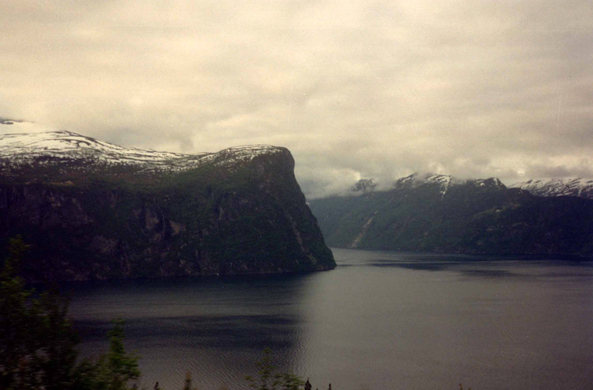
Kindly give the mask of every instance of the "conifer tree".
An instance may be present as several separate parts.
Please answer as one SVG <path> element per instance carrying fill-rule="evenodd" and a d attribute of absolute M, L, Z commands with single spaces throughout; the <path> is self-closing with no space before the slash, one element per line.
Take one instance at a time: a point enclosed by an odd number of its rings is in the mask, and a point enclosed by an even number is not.
<path fill-rule="evenodd" d="M 97 374 L 98 389 L 113 390 L 125 390 L 129 389 L 129 382 L 138 379 L 140 375 L 137 362 L 139 358 L 132 354 L 127 353 L 123 343 L 125 336 L 123 327 L 125 322 L 120 319 L 114 321 L 114 328 L 107 334 L 110 338 L 110 345 L 108 353 L 102 356 L 97 363 L 97 367 L 98 375 Z"/>
<path fill-rule="evenodd" d="M 0 389 L 20 388 L 53 390 L 73 388 L 75 380 L 78 338 L 66 316 L 68 303 L 55 292 L 47 292 L 39 295 L 32 289 L 27 289 L 24 280 L 17 275 L 20 264 L 29 246 L 24 243 L 20 236 L 9 240 L 8 255 L 0 272 Z"/>
<path fill-rule="evenodd" d="M 299 390 L 305 382 L 296 375 L 289 373 L 280 374 L 275 372 L 276 367 L 272 364 L 271 353 L 271 349 L 267 348 L 264 351 L 264 358 L 256 364 L 259 369 L 258 373 L 259 375 L 259 382 L 251 376 L 247 376 L 246 381 L 250 382 L 249 386 L 254 389 L 259 390 L 275 390 L 279 388 L 282 390 Z"/>
<path fill-rule="evenodd" d="M 67 317 L 68 302 L 56 292 L 46 292 L 38 295 L 33 289 L 27 289 L 24 280 L 17 275 L 19 266 L 28 247 L 19 236 L 9 240 L 8 255 L 0 272 L 0 390 L 15 389 L 64 390 L 127 390 L 129 381 L 136 379 L 140 376 L 137 363 L 138 358 L 126 352 L 123 343 L 124 338 L 123 321 L 116 321 L 114 328 L 109 334 L 110 346 L 108 353 L 100 358 L 97 363 L 87 361 L 77 362 L 79 339 Z"/>
<path fill-rule="evenodd" d="M 187 371 L 184 385 L 183 390 L 196 390 L 192 388 L 192 383 L 191 372 Z"/>

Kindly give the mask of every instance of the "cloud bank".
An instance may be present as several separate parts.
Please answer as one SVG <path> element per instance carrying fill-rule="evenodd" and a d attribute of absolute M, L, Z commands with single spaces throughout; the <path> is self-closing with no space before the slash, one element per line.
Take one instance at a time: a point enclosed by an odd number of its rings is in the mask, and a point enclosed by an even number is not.
<path fill-rule="evenodd" d="M 269 144 L 289 147 L 297 161 L 297 178 L 309 198 L 339 192 L 361 178 L 372 177 L 384 185 L 413 172 L 446 173 L 461 177 L 498 177 L 508 184 L 530 178 L 593 176 L 593 8 L 589 1 L 574 0 L 496 1 L 426 0 L 404 1 L 216 1 L 104 1 L 80 0 L 45 2 L 24 0 L 0 5 L 0 116 L 25 119 L 71 130 L 122 145 L 190 153 L 213 151 L 241 144 Z"/>

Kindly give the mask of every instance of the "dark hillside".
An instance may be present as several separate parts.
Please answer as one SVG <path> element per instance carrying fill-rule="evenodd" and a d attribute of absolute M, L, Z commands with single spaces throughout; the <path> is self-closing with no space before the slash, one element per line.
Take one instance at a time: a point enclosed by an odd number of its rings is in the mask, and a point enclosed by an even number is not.
<path fill-rule="evenodd" d="M 441 184 L 428 182 L 418 186 L 397 187 L 389 191 L 366 193 L 360 196 L 317 199 L 310 202 L 310 206 L 317 219 L 329 245 L 349 248 L 444 252 L 505 254 L 575 254 L 593 256 L 593 200 L 571 197 L 548 198 L 533 196 L 524 190 L 507 188 L 495 179 L 484 180 L 470 181 L 444 188 Z"/>
<path fill-rule="evenodd" d="M 335 263 L 294 176 L 294 161 L 288 149 L 271 147 L 232 148 L 215 155 L 208 155 L 206 161 L 182 170 L 143 171 L 142 165 L 111 164 L 97 163 L 66 154 L 47 163 L 47 157 L 32 158 L 25 164 L 15 165 L 14 161 L 4 159 L 0 179 L 0 237 L 4 240 L 20 234 L 33 247 L 25 268 L 30 278 L 37 280 L 73 280 L 200 275 L 227 275 L 307 272 L 334 268 Z"/>

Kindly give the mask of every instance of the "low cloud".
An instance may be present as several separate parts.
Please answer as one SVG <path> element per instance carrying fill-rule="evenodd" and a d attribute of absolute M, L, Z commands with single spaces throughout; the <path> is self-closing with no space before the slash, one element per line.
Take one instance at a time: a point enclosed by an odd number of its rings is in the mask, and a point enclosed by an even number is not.
<path fill-rule="evenodd" d="M 588 1 L 472 2 L 456 0 L 312 2 L 260 1 L 243 3 L 220 1 L 67 1 L 49 4 L 26 0 L 0 5 L 1 65 L 0 116 L 22 118 L 76 131 L 122 145 L 186 152 L 216 151 L 233 145 L 262 143 L 289 147 L 295 157 L 297 178 L 309 198 L 345 191 L 359 178 L 374 178 L 382 184 L 413 172 L 438 172 L 464 177 L 499 177 L 508 184 L 531 177 L 592 176 L 592 112 L 593 9 Z"/>

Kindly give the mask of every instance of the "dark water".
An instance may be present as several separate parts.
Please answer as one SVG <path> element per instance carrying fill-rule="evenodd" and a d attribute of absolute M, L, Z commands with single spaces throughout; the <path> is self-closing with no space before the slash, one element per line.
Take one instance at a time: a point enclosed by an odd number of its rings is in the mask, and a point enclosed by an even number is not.
<path fill-rule="evenodd" d="M 107 346 L 105 334 L 110 327 L 110 318 L 126 318 L 127 349 L 138 351 L 143 378 L 140 385 L 151 389 L 157 379 L 166 390 L 181 389 L 186 371 L 192 371 L 195 385 L 201 389 L 244 388 L 243 376 L 257 372 L 255 365 L 265 347 L 270 347 L 281 371 L 291 371 L 311 379 L 314 388 L 326 389 L 331 381 L 333 389 L 458 389 L 460 383 L 475 390 L 504 389 L 593 389 L 593 266 L 589 263 L 523 260 L 492 261 L 466 256 L 409 255 L 394 253 L 333 249 L 339 267 L 334 271 L 291 277 L 214 280 L 179 280 L 73 284 L 67 287 L 72 296 L 71 314 L 85 341 L 81 348 L 86 356 L 103 352 Z"/>

